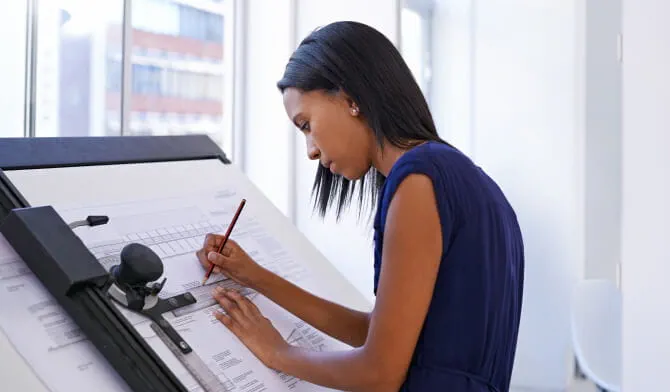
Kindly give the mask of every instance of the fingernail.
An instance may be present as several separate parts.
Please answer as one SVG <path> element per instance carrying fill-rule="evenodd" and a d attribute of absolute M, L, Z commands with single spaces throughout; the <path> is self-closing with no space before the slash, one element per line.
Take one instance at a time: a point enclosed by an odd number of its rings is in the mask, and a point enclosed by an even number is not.
<path fill-rule="evenodd" d="M 215 252 L 210 252 L 208 255 L 208 260 L 213 261 L 217 260 L 216 259 L 216 255 Z"/>

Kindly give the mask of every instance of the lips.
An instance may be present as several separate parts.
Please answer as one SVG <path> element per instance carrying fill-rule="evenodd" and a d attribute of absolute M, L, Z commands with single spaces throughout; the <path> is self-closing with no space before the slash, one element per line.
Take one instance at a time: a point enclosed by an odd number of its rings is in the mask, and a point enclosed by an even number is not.
<path fill-rule="evenodd" d="M 334 172 L 332 166 L 333 161 L 328 161 L 324 163 L 322 163 L 322 165 L 323 167 L 329 169 L 333 174 Z"/>

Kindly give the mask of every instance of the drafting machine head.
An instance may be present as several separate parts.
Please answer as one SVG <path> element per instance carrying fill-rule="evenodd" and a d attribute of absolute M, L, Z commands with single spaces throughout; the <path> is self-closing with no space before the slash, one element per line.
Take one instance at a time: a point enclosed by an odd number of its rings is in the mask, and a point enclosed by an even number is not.
<path fill-rule="evenodd" d="M 183 353 L 188 353 L 192 351 L 190 347 L 163 317 L 164 313 L 186 306 L 194 304 L 197 300 L 188 292 L 165 299 L 158 296 L 166 281 L 166 277 L 160 282 L 156 282 L 163 274 L 164 270 L 162 261 L 159 256 L 148 247 L 138 243 L 130 243 L 123 248 L 120 255 L 120 264 L 111 267 L 110 272 L 112 283 L 108 291 L 109 296 L 123 306 L 146 316 L 156 323 Z"/>
<path fill-rule="evenodd" d="M 124 306 L 135 311 L 140 311 L 154 307 L 158 301 L 158 295 L 166 281 L 165 277 L 160 283 L 156 282 L 163 274 L 164 269 L 162 261 L 149 247 L 136 243 L 130 243 L 123 248 L 120 255 L 121 262 L 110 269 L 114 282 L 109 291 L 109 295 Z"/>

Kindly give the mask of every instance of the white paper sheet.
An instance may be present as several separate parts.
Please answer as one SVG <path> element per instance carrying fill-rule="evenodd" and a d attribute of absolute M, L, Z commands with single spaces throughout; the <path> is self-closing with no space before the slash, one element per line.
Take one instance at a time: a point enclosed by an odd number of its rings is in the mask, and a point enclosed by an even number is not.
<path fill-rule="evenodd" d="M 120 262 L 119 253 L 127 243 L 138 242 L 151 247 L 163 260 L 166 283 L 161 296 L 165 297 L 189 291 L 199 300 L 196 304 L 164 315 L 214 372 L 235 391 L 246 392 L 275 391 L 311 391 L 328 390 L 267 369 L 238 339 L 213 317 L 213 310 L 220 309 L 210 296 L 215 285 L 237 286 L 231 281 L 214 274 L 206 287 L 200 287 L 204 271 L 194 253 L 201 247 L 207 232 L 224 233 L 241 198 L 234 191 L 218 189 L 206 194 L 185 194 L 181 197 L 92 206 L 56 206 L 58 211 L 66 221 L 80 220 L 88 215 L 108 215 L 111 221 L 105 226 L 76 228 L 76 232 L 92 252 L 107 269 Z M 84 336 L 0 235 L 0 324 L 11 342 L 51 391 L 127 391 L 125 384 Z M 271 236 L 255 215 L 253 205 L 247 204 L 231 236 L 239 242 L 254 259 L 269 269 L 298 284 L 309 282 L 310 274 L 303 264 Z M 317 350 L 341 349 L 345 345 L 317 331 L 257 293 L 244 288 L 245 292 L 290 343 Z M 200 390 L 194 380 L 154 334 L 146 318 L 121 308 L 140 333 L 191 391 Z"/>
<path fill-rule="evenodd" d="M 131 391 L 107 362 L 81 333 L 79 329 L 34 275 L 30 271 L 6 241 L 0 234 L 0 324 L 11 343 L 49 390 L 55 392 L 60 392 L 94 390 L 104 392 Z"/>

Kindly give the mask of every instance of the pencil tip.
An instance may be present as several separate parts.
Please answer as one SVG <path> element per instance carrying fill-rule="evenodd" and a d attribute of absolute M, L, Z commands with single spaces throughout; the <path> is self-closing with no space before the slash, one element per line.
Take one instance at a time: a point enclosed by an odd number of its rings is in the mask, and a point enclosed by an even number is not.
<path fill-rule="evenodd" d="M 204 277 L 201 283 L 202 286 L 204 286 L 207 280 L 206 276 L 205 279 Z"/>

